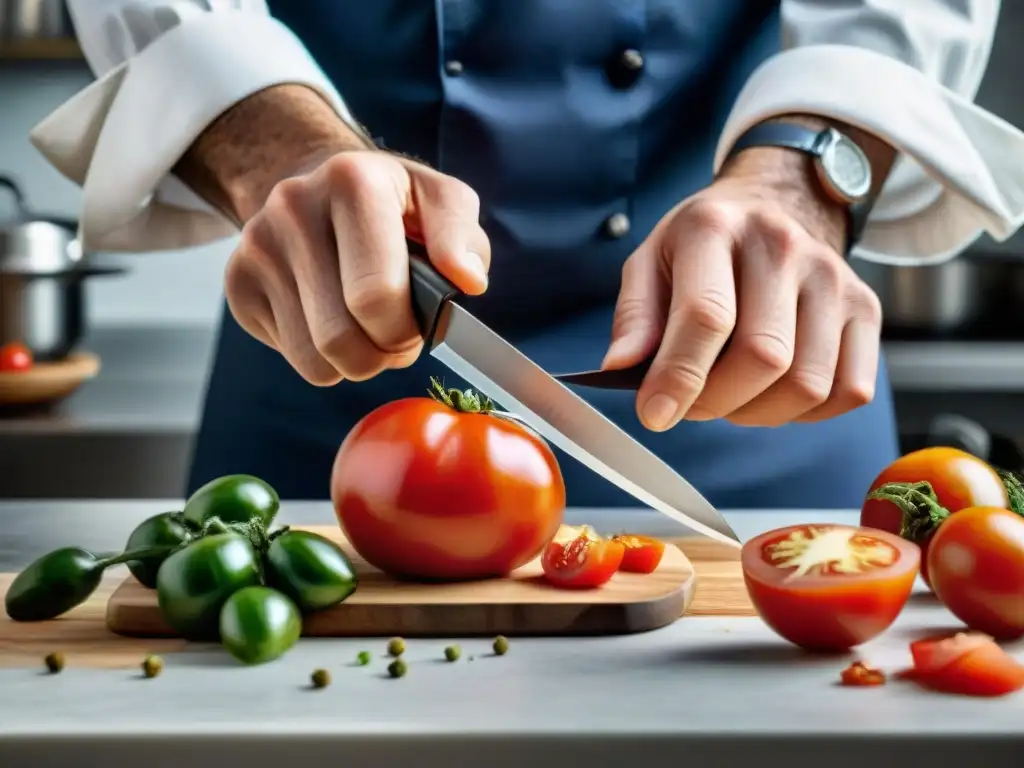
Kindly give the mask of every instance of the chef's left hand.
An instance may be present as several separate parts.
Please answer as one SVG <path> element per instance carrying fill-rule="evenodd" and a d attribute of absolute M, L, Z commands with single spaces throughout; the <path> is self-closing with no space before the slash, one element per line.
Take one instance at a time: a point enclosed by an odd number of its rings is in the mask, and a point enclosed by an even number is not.
<path fill-rule="evenodd" d="M 605 368 L 624 368 L 657 353 L 637 396 L 638 416 L 647 428 L 662 432 L 684 419 L 698 421 L 723 418 L 740 425 L 769 426 L 829 419 L 872 401 L 879 358 L 881 311 L 879 300 L 840 255 L 847 225 L 845 211 L 827 198 L 812 173 L 809 159 L 800 153 L 782 148 L 755 148 L 737 155 L 713 184 L 672 209 L 625 264 Z"/>

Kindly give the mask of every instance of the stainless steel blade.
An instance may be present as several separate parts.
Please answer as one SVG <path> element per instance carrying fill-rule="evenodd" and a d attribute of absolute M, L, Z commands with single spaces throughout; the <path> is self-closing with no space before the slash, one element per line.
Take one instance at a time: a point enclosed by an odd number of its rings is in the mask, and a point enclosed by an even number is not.
<path fill-rule="evenodd" d="M 481 322 L 456 304 L 448 302 L 442 310 L 432 342 L 430 354 L 483 393 L 495 400 L 562 450 L 647 505 L 680 523 L 712 538 L 739 547 L 737 536 L 721 515 L 702 495 L 671 468 L 589 404 L 551 376 Z"/>

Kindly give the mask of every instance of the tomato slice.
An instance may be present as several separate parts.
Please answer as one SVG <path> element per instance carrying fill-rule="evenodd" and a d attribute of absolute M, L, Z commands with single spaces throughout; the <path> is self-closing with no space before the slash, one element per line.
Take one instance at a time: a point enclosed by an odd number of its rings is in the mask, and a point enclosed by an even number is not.
<path fill-rule="evenodd" d="M 979 633 L 961 633 L 951 637 L 925 640 L 910 644 L 915 667 L 909 678 L 925 687 L 936 691 L 960 695 L 993 697 L 1006 695 L 1024 689 L 1024 666 L 1004 651 L 992 638 Z"/>
<path fill-rule="evenodd" d="M 624 547 L 624 555 L 619 570 L 626 572 L 648 574 L 656 570 L 662 559 L 665 549 L 665 543 L 655 538 L 637 534 L 623 534 L 614 536 L 612 540 L 621 543 Z"/>
<path fill-rule="evenodd" d="M 541 562 L 545 578 L 552 584 L 563 589 L 587 589 L 599 587 L 608 582 L 619 568 L 626 548 L 619 541 L 602 539 L 589 525 L 578 528 L 563 526 L 544 551 Z"/>
<path fill-rule="evenodd" d="M 754 606 L 763 620 L 782 637 L 805 649 L 835 651 L 847 650 L 877 636 L 891 625 L 907 602 L 918 573 L 920 552 L 916 545 L 888 532 L 851 526 L 826 523 L 791 526 L 767 532 L 748 541 L 743 547 L 741 561 L 746 585 Z"/>
<path fill-rule="evenodd" d="M 11 342 L 0 347 L 0 372 L 25 372 L 32 368 L 34 361 L 31 351 L 23 344 L 15 342 Z"/>
<path fill-rule="evenodd" d="M 861 661 L 855 661 L 847 668 L 841 672 L 841 683 L 845 686 L 863 687 L 868 686 L 876 686 L 885 684 L 887 679 L 885 673 L 875 668 L 870 667 Z"/>

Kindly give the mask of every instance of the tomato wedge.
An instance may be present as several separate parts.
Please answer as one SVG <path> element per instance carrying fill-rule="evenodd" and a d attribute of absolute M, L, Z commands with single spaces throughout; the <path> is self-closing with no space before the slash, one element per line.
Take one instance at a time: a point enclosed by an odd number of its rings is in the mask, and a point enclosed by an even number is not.
<path fill-rule="evenodd" d="M 824 523 L 791 526 L 767 532 L 750 540 L 742 547 L 741 560 L 745 581 L 752 603 L 765 623 L 786 640 L 809 650 L 842 651 L 870 640 L 888 628 L 897 617 L 909 598 L 918 572 L 920 553 L 918 546 L 885 531 Z"/>
<path fill-rule="evenodd" d="M 665 543 L 655 538 L 637 534 L 619 534 L 611 539 L 620 543 L 624 546 L 624 554 L 619 570 L 626 572 L 648 574 L 656 570 L 662 559 L 665 549 Z"/>
<path fill-rule="evenodd" d="M 861 661 L 855 661 L 847 668 L 842 671 L 840 676 L 842 685 L 856 687 L 877 686 L 885 684 L 887 679 L 885 673 L 875 668 L 870 667 Z"/>
<path fill-rule="evenodd" d="M 541 562 L 545 578 L 552 584 L 562 589 L 589 589 L 599 587 L 608 582 L 619 568 L 623 559 L 625 548 L 621 542 L 602 538 L 589 526 L 576 527 L 563 526 L 555 537 L 547 546 L 541 557 Z"/>
<path fill-rule="evenodd" d="M 989 697 L 1003 696 L 1024 689 L 1024 666 L 1004 651 L 991 637 L 978 633 L 960 633 L 951 637 L 927 639 L 911 644 L 914 667 L 908 677 L 922 686 L 936 691 L 961 695 Z"/>

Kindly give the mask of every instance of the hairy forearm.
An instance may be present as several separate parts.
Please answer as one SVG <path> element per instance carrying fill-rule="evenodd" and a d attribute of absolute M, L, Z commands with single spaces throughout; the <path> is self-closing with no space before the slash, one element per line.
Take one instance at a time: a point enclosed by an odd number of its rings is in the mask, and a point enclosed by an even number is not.
<path fill-rule="evenodd" d="M 305 172 L 332 155 L 345 150 L 373 148 L 370 139 L 353 131 L 314 90 L 301 85 L 280 85 L 258 92 L 235 105 L 220 116 L 198 137 L 174 169 L 174 173 L 195 192 L 236 223 L 242 224 L 258 212 L 276 183 L 284 178 Z"/>
<path fill-rule="evenodd" d="M 842 253 L 846 240 L 847 216 L 844 207 L 827 196 L 816 177 L 811 159 L 802 153 L 782 148 L 764 147 L 747 150 L 734 157 L 722 171 L 730 175 L 754 175 L 764 181 L 782 203 L 788 206 L 810 232 Z M 888 177 L 897 156 L 896 150 L 876 136 L 851 126 L 819 117 L 806 115 L 785 115 L 779 119 L 817 129 L 832 126 L 849 136 L 864 152 L 872 166 L 872 194 L 876 195 Z"/>

